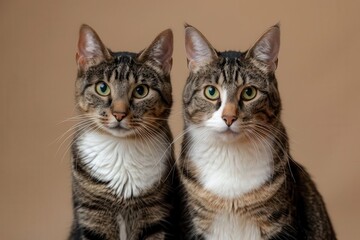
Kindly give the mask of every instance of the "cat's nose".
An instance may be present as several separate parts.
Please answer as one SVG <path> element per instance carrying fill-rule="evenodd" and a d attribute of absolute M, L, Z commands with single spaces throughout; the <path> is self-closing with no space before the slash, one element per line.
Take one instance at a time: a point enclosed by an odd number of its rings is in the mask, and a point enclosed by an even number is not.
<path fill-rule="evenodd" d="M 124 112 L 114 112 L 112 113 L 114 117 L 115 117 L 118 122 L 119 122 L 126 117 L 127 114 Z"/>
<path fill-rule="evenodd" d="M 230 127 L 237 119 L 237 117 L 233 115 L 223 115 L 222 118 L 225 122 L 228 127 Z"/>

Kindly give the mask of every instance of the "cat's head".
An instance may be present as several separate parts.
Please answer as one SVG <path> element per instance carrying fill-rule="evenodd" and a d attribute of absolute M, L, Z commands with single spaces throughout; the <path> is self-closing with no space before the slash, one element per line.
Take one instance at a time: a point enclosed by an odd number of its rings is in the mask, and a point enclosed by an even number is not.
<path fill-rule="evenodd" d="M 281 106 L 275 75 L 275 71 L 277 67 L 280 38 L 280 27 L 276 25 L 267 30 L 251 48 L 245 52 L 230 51 L 222 52 L 215 50 L 207 39 L 193 26 L 185 25 L 185 47 L 190 73 L 183 94 L 183 98 L 185 125 L 207 133 L 207 137 L 226 141 L 230 141 L 243 138 L 256 137 L 260 138 L 271 135 L 271 127 L 279 121 Z"/>
<path fill-rule="evenodd" d="M 169 115 L 172 104 L 172 90 L 170 80 L 170 72 L 172 64 L 173 40 L 173 35 L 170 29 L 162 31 L 146 49 L 138 53 L 120 52 L 113 52 L 106 48 L 94 30 L 86 25 L 81 25 L 76 58 L 78 69 L 78 76 L 76 82 L 76 104 L 85 127 L 90 131 L 101 130 L 118 137 L 141 135 L 148 137 L 165 122 Z"/>

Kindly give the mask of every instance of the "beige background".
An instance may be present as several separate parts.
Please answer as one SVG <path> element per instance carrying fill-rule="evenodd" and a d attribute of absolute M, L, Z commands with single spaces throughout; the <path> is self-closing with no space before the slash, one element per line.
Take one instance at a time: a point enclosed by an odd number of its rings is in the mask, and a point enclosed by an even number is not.
<path fill-rule="evenodd" d="M 73 96 L 76 71 L 75 54 L 79 27 L 83 22 L 91 25 L 98 33 L 107 46 L 115 50 L 138 51 L 147 46 L 159 32 L 169 27 L 173 29 L 175 37 L 174 64 L 172 74 L 175 102 L 171 118 L 171 125 L 175 136 L 181 132 L 182 127 L 180 98 L 187 72 L 184 50 L 184 37 L 183 24 L 187 22 L 199 28 L 218 50 L 235 49 L 245 50 L 270 26 L 280 21 L 282 34 L 279 67 L 277 73 L 283 104 L 283 119 L 290 135 L 292 153 L 297 160 L 306 166 L 312 175 L 324 197 L 339 239 L 357 239 L 360 234 L 359 226 L 360 204 L 359 172 L 360 168 L 359 124 L 360 82 L 359 75 L 360 31 L 359 4 L 354 1 L 260 1 L 201 1 L 197 0 L 183 1 L 119 1 L 112 0 L 52 1 L 0 0 L 0 7 L 0 182 L 0 239 L 33 239 L 37 240 L 66 239 L 71 221 L 71 188 L 68 147 L 70 132 L 65 133 L 75 122 L 65 120 L 75 115 Z"/>

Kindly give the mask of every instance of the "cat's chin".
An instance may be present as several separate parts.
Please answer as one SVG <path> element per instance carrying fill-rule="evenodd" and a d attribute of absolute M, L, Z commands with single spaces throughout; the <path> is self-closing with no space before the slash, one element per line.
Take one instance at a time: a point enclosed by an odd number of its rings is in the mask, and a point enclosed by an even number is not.
<path fill-rule="evenodd" d="M 105 126 L 104 125 L 102 129 L 107 133 L 115 137 L 123 138 L 125 137 L 129 137 L 133 135 L 134 135 L 134 133 L 131 129 L 127 129 L 120 126 L 111 127 Z"/>
<path fill-rule="evenodd" d="M 217 132 L 216 137 L 220 140 L 226 142 L 232 142 L 240 140 L 245 137 L 240 133 L 233 130 L 229 128 L 224 130 L 223 131 Z"/>
<path fill-rule="evenodd" d="M 116 137 L 123 138 L 128 137 L 134 135 L 133 131 L 125 130 L 119 130 L 109 129 L 108 132 L 112 135 Z"/>

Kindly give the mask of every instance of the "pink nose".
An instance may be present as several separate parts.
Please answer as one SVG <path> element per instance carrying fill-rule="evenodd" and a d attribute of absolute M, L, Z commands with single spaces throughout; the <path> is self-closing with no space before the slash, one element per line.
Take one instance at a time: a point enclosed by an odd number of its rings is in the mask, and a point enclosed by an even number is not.
<path fill-rule="evenodd" d="M 230 127 L 237 119 L 237 117 L 235 116 L 223 115 L 222 118 L 225 122 L 228 127 Z"/>
<path fill-rule="evenodd" d="M 125 118 L 126 117 L 126 113 L 122 112 L 114 112 L 112 113 L 114 117 L 115 117 L 118 122 L 119 122 Z"/>

